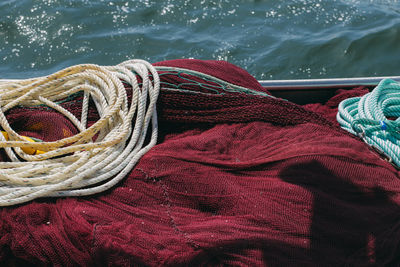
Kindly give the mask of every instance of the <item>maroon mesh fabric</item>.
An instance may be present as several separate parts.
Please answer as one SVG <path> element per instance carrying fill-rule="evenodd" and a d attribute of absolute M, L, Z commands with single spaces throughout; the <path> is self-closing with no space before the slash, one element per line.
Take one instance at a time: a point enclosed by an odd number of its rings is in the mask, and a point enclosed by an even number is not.
<path fill-rule="evenodd" d="M 386 265 L 395 266 L 400 264 L 400 184 L 397 170 L 369 149 L 364 143 L 339 129 L 331 118 L 339 99 L 345 95 L 355 95 L 365 93 L 361 88 L 348 91 L 341 91 L 326 104 L 316 104 L 303 107 L 281 100 L 243 94 L 205 95 L 162 90 L 158 108 L 163 139 L 150 152 L 145 155 L 127 178 L 113 189 L 99 195 L 81 198 L 41 199 L 15 207 L 8 207 L 0 209 L 0 260 L 9 265 L 118 265 L 122 266 L 141 265 L 157 266 L 203 265 L 326 266 L 379 266 Z M 227 67 L 226 63 L 181 60 L 167 63 L 173 65 L 194 64 L 203 70 L 212 69 L 216 66 Z M 233 80 L 230 64 L 228 69 L 219 71 L 222 79 Z M 64 120 L 52 118 L 54 127 L 70 128 Z M 244 77 L 237 84 L 254 80 L 251 76 Z"/>
<path fill-rule="evenodd" d="M 313 103 L 302 106 L 311 111 L 319 114 L 331 122 L 335 125 L 339 127 L 339 124 L 336 119 L 336 115 L 338 110 L 338 105 L 344 100 L 348 98 L 361 96 L 369 92 L 368 88 L 364 87 L 358 87 L 351 90 L 338 89 L 334 96 L 325 103 Z"/>

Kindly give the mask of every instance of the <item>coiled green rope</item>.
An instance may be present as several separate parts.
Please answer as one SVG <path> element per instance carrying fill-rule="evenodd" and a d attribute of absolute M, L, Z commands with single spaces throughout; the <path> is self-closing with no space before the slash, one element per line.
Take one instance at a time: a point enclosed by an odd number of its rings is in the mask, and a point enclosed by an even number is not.
<path fill-rule="evenodd" d="M 360 136 L 365 142 L 382 154 L 386 156 L 388 161 L 393 163 L 398 167 L 400 167 L 400 102 L 400 84 L 394 80 L 388 79 L 383 79 L 373 91 L 361 97 L 350 98 L 343 101 L 339 104 L 337 119 L 342 128 L 353 134 Z"/>

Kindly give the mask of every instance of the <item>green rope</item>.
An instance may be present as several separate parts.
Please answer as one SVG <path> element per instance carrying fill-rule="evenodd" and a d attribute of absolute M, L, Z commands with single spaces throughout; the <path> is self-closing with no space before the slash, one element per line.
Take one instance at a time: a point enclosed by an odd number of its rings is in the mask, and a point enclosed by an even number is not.
<path fill-rule="evenodd" d="M 386 156 L 389 162 L 393 162 L 398 167 L 400 167 L 400 102 L 400 84 L 394 80 L 388 79 L 383 79 L 373 91 L 361 97 L 350 98 L 343 101 L 339 104 L 337 119 L 342 128 L 353 134 L 360 136 L 365 142 L 382 154 Z"/>
<path fill-rule="evenodd" d="M 184 80 L 188 81 L 188 83 L 182 83 L 178 85 L 168 83 L 161 81 L 162 89 L 169 89 L 162 86 L 163 84 L 171 87 L 170 88 L 182 91 L 189 92 L 190 90 L 181 89 L 185 86 L 199 86 L 199 87 L 209 91 L 213 94 L 224 94 L 224 92 L 244 93 L 245 94 L 272 97 L 266 93 L 262 92 L 236 85 L 207 74 L 200 72 L 188 69 L 173 67 L 157 66 L 155 67 L 158 72 L 167 72 L 165 73 L 160 73 L 159 76 L 166 75 L 175 75 Z M 208 83 L 202 83 L 189 78 L 188 75 L 199 78 Z"/>
<path fill-rule="evenodd" d="M 205 90 L 205 91 L 209 91 L 213 94 L 224 94 L 219 90 L 224 90 L 224 85 L 217 84 L 215 85 L 203 83 L 199 82 L 184 76 L 186 73 L 182 72 L 164 72 L 159 74 L 160 77 L 167 75 L 174 75 L 180 78 L 180 79 L 188 81 L 189 82 L 184 83 L 174 84 L 166 82 L 161 80 L 161 84 L 162 88 L 167 89 L 174 89 L 184 91 L 190 91 L 188 90 L 183 88 L 186 88 L 192 86 L 196 86 Z"/>

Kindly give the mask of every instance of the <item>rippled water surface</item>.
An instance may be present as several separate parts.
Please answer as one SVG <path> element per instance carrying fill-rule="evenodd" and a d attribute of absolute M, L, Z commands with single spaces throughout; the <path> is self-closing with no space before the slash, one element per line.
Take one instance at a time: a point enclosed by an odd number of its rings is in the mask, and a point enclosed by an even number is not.
<path fill-rule="evenodd" d="M 166 1 L 142 0 L 138 1 L 100 0 L 1 0 L 0 5 L 0 78 L 22 78 L 48 74 L 71 65 L 81 63 L 116 64 L 127 59 L 140 58 L 154 62 L 168 59 L 183 58 L 216 59 L 229 61 L 246 69 L 258 79 L 279 79 L 400 75 L 400 4 L 398 0 L 366 1 L 312 0 L 272 1 L 221 0 L 209 1 L 170 0 Z"/>

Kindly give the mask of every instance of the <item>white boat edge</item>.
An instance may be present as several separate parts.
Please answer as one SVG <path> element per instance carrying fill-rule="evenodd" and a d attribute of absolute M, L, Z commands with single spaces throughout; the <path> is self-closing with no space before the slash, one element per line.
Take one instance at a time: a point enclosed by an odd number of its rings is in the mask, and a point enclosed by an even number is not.
<path fill-rule="evenodd" d="M 316 79 L 305 79 L 283 80 L 260 80 L 259 83 L 265 88 L 273 90 L 285 89 L 289 90 L 294 89 L 312 89 L 335 88 L 342 88 L 360 86 L 374 86 L 378 85 L 381 80 L 386 79 L 392 79 L 400 82 L 400 76 L 383 76 L 381 77 L 368 77 L 346 78 L 338 78 Z"/>

